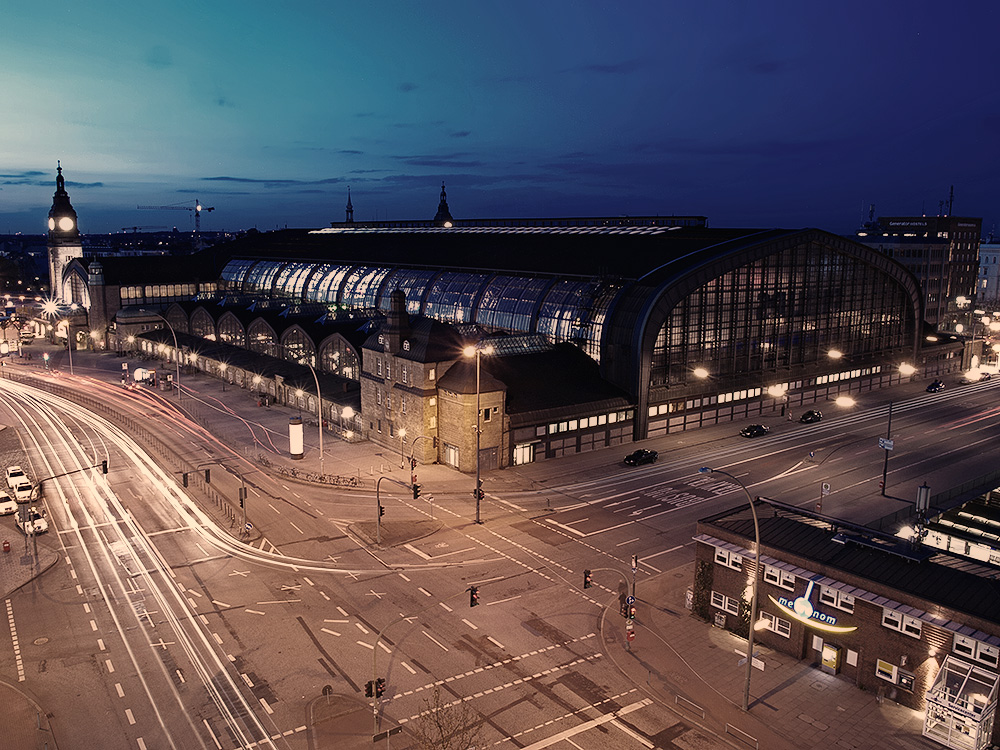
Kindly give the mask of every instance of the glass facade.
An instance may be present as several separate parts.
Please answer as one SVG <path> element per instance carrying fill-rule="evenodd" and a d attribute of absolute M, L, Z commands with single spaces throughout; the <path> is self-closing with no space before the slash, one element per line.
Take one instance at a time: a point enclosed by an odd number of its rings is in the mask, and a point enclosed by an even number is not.
<path fill-rule="evenodd" d="M 703 368 L 710 376 L 724 379 L 743 374 L 826 361 L 832 349 L 856 359 L 910 346 L 915 323 L 907 290 L 881 270 L 821 243 L 797 245 L 757 260 L 719 276 L 691 293 L 674 308 L 655 340 L 649 383 L 654 386 L 694 382 L 696 368 Z"/>
<path fill-rule="evenodd" d="M 390 310 L 391 292 L 400 289 L 406 292 L 408 313 L 454 323 L 477 323 L 488 330 L 543 334 L 553 343 L 572 341 L 600 362 L 600 345 L 606 313 L 615 296 L 623 285 L 619 283 L 576 280 L 547 276 L 531 276 L 300 262 L 232 260 L 228 263 L 222 275 L 231 290 L 253 295 L 309 301 L 355 309 Z"/>

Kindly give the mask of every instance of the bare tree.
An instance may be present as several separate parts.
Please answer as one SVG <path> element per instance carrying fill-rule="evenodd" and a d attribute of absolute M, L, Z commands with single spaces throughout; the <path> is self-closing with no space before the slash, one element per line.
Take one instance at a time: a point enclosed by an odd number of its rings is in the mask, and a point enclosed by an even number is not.
<path fill-rule="evenodd" d="M 416 741 L 415 750 L 474 750 L 480 742 L 482 723 L 478 715 L 467 702 L 460 699 L 447 703 L 442 695 L 439 687 L 435 687 L 432 696 L 424 699 L 425 709 L 410 727 Z"/>

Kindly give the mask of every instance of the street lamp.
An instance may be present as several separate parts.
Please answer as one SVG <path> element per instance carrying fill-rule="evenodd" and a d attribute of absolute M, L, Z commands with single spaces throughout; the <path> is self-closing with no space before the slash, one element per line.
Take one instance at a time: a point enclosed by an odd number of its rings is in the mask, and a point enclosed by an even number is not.
<path fill-rule="evenodd" d="M 398 432 L 400 437 L 401 444 L 400 451 L 400 469 L 404 468 L 405 455 L 404 457 L 405 444 L 406 428 L 400 428 Z"/>
<path fill-rule="evenodd" d="M 322 396 L 317 374 L 314 368 L 309 362 L 306 357 L 302 356 L 295 361 L 299 364 L 306 366 L 310 371 L 313 377 L 317 393 L 317 405 L 318 431 L 320 462 L 320 475 L 324 476 L 324 456 Z M 302 389 L 297 390 L 297 396 L 302 396 Z M 280 345 L 283 349 L 288 350 L 287 345 Z M 299 410 L 301 415 L 301 404 Z"/>
<path fill-rule="evenodd" d="M 179 349 L 177 337 L 173 327 L 167 319 L 167 318 L 160 314 L 149 310 L 141 309 L 140 312 L 157 317 L 164 321 L 171 333 L 174 343 L 174 348 L 176 371 L 176 384 L 178 399 L 179 403 L 181 399 L 180 366 L 180 362 L 181 354 Z"/>
<path fill-rule="evenodd" d="M 745 494 L 751 510 L 754 525 L 755 545 L 755 567 L 752 586 L 750 624 L 749 622 L 746 672 L 742 708 L 745 712 L 749 710 L 749 699 L 753 661 L 754 634 L 757 617 L 758 595 L 761 564 L 761 551 L 760 534 L 758 520 L 753 499 L 748 489 L 742 481 L 733 475 L 723 470 L 713 469 L 709 467 L 703 467 L 699 469 L 699 473 L 717 473 L 728 477 L 737 483 L 742 489 Z"/>
<path fill-rule="evenodd" d="M 44 314 L 51 319 L 56 319 L 57 323 L 54 327 L 58 331 L 58 320 L 65 320 L 67 327 L 66 335 L 69 366 L 70 374 L 73 375 L 72 352 L 72 324 L 67 320 L 61 318 L 59 314 L 59 305 L 55 300 L 49 299 L 43 303 L 42 308 Z M 77 307 L 76 303 L 72 303 L 71 311 L 74 311 Z"/>
<path fill-rule="evenodd" d="M 480 508 L 482 495 L 481 482 L 481 463 L 480 454 L 482 429 L 480 425 L 482 416 L 481 411 L 481 357 L 484 353 L 488 355 L 493 353 L 493 347 L 480 342 L 473 346 L 467 346 L 462 352 L 467 358 L 476 357 L 476 409 L 477 413 L 475 426 L 476 440 L 476 483 L 475 487 L 476 513 L 475 523 L 481 524 Z"/>

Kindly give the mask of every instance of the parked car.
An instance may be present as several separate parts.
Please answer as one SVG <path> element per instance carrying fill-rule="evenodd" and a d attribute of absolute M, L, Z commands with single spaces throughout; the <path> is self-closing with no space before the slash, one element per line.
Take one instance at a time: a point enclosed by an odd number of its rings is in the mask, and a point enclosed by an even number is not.
<path fill-rule="evenodd" d="M 18 513 L 17 517 L 16 524 L 21 531 L 27 535 L 46 533 L 49 529 L 48 523 L 43 513 L 39 511 L 35 506 L 28 508 L 22 513 Z"/>
<path fill-rule="evenodd" d="M 28 480 L 22 468 L 17 465 L 7 466 L 6 473 L 6 482 L 8 488 L 12 489 L 20 482 Z"/>
<path fill-rule="evenodd" d="M 742 436 L 750 438 L 756 437 L 768 434 L 770 430 L 768 427 L 762 424 L 752 424 L 743 428 L 740 432 Z"/>
<path fill-rule="evenodd" d="M 18 503 L 27 503 L 32 498 L 33 490 L 32 484 L 25 479 L 17 484 L 12 488 L 15 498 Z"/>
<path fill-rule="evenodd" d="M 799 421 L 802 423 L 815 423 L 822 420 L 822 412 L 815 410 L 808 410 L 800 417 Z"/>
<path fill-rule="evenodd" d="M 644 449 L 639 449 L 625 456 L 624 463 L 630 466 L 636 466 L 649 463 L 654 463 L 658 456 L 658 452 L 654 450 Z"/>
<path fill-rule="evenodd" d="M 936 380 L 926 387 L 926 392 L 936 393 L 941 391 L 945 389 L 945 384 L 940 380 Z"/>
<path fill-rule="evenodd" d="M 15 513 L 17 509 L 17 503 L 8 493 L 0 491 L 0 515 L 9 515 Z"/>

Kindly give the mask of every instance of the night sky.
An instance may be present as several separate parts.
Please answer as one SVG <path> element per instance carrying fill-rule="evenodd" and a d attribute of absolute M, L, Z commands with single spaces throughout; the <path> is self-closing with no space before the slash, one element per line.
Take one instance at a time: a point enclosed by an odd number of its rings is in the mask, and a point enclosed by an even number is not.
<path fill-rule="evenodd" d="M 0 232 L 44 233 L 59 158 L 84 234 L 136 227 L 193 229 L 193 212 L 136 210 L 136 205 L 193 205 L 196 198 L 217 210 L 202 215 L 202 229 L 318 227 L 343 219 L 349 185 L 357 219 L 432 219 L 443 180 L 455 218 L 676 214 L 706 215 L 712 227 L 814 227 L 847 234 L 856 229 L 873 202 L 877 215 L 936 214 L 954 184 L 954 214 L 983 217 L 985 235 L 1000 221 L 1000 105 L 997 82 L 1000 3 L 984 0 L 965 2 L 668 2 L 476 2 L 239 0 L 148 2 L 35 0 L 4 5 L 0 68 Z"/>

